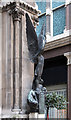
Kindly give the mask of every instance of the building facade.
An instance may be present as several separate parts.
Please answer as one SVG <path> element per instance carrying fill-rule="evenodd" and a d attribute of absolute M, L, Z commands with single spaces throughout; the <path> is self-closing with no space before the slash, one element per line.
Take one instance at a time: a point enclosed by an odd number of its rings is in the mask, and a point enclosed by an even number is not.
<path fill-rule="evenodd" d="M 26 36 L 26 19 L 25 14 L 28 13 L 31 19 L 32 18 L 34 15 L 34 18 L 38 17 L 38 12 L 35 7 L 35 3 L 34 0 L 27 2 L 29 1 L 17 0 L 7 0 L 9 1 L 0 0 L 0 118 L 10 118 L 17 117 L 21 118 L 21 117 L 25 118 L 27 113 L 27 96 L 32 86 L 33 77 L 34 73 L 34 66 L 30 61 L 28 53 L 27 43 Z M 33 19 L 34 20 L 30 19 L 32 20 L 33 24 L 36 24 L 35 20 Z"/>
<path fill-rule="evenodd" d="M 70 63 L 71 59 L 71 25 L 71 1 L 65 0 L 45 0 L 47 1 L 41 0 L 40 2 L 36 1 L 37 5 L 38 5 L 38 9 L 41 10 L 41 14 L 39 16 L 39 25 L 36 30 L 37 31 L 37 35 L 39 35 L 41 28 L 42 25 L 45 21 L 46 27 L 46 40 L 47 42 L 45 47 L 44 54 L 43 54 L 45 59 L 44 68 L 43 74 L 42 77 L 44 80 L 44 86 L 46 86 L 49 93 L 50 92 L 55 92 L 60 95 L 60 94 L 66 97 L 68 102 L 67 106 L 67 110 L 57 111 L 55 108 L 50 110 L 49 114 L 50 118 L 71 118 L 71 93 L 70 95 L 71 89 L 71 61 Z"/>
<path fill-rule="evenodd" d="M 33 0 L 28 2 L 28 0 L 23 1 L 23 0 L 11 0 L 6 1 L 4 0 L 0 0 L 0 117 L 2 118 L 6 118 L 17 117 L 16 115 L 15 117 L 16 113 L 21 113 L 17 116 L 20 117 L 28 117 L 26 116 L 27 102 L 27 96 L 32 86 L 32 82 L 34 73 L 34 67 L 32 63 L 31 63 L 29 59 L 27 46 L 26 33 L 26 26 L 25 13 L 27 12 L 30 16 L 31 19 L 34 14 L 34 18 L 37 18 L 39 12 L 36 10 L 35 5 Z M 39 35 L 43 22 L 45 22 L 46 26 L 46 41 L 47 41 L 44 52 L 45 63 L 44 64 L 44 69 L 42 77 L 44 80 L 44 86 L 46 86 L 48 91 L 51 92 L 55 91 L 58 94 L 60 94 L 66 97 L 67 97 L 68 103 L 67 107 L 67 111 L 58 111 L 54 108 L 56 110 L 51 109 L 49 114 L 51 118 L 52 117 L 57 118 L 57 117 L 62 118 L 66 117 L 71 118 L 71 89 L 71 37 L 71 1 L 69 0 L 63 1 L 65 0 L 59 0 L 55 1 L 51 0 L 44 1 L 40 0 L 40 2 L 36 1 L 38 8 L 41 12 L 39 16 L 39 27 L 36 28 L 37 35 Z M 34 19 L 32 21 L 35 26 L 37 24 Z M 54 111 L 55 113 L 52 112 Z"/>

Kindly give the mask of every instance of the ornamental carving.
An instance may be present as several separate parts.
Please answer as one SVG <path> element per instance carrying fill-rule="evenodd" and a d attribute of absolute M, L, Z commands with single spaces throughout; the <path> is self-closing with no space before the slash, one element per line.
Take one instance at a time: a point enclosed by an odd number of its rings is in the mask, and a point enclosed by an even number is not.
<path fill-rule="evenodd" d="M 9 12 L 10 16 L 11 15 L 11 13 L 14 21 L 20 21 L 21 19 L 21 15 L 25 15 L 23 14 L 25 13 L 18 8 L 16 7 Z"/>

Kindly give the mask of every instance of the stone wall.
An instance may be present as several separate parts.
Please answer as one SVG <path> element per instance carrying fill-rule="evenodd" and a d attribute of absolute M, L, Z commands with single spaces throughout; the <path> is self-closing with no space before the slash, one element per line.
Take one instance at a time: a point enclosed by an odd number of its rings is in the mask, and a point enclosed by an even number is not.
<path fill-rule="evenodd" d="M 24 114 L 26 113 L 27 107 L 27 97 L 28 93 L 30 90 L 32 86 L 33 77 L 34 73 L 34 66 L 31 62 L 29 58 L 29 54 L 27 45 L 26 30 L 26 21 L 25 14 L 27 11 L 31 18 L 32 15 L 37 16 L 38 13 L 36 9 L 31 6 L 28 5 L 30 4 L 21 3 L 11 2 L 13 3 L 8 3 L 3 6 L 2 7 L 0 11 L 0 48 L 0 108 L 2 117 L 11 117 L 12 114 L 18 112 L 16 113 L 20 112 Z"/>

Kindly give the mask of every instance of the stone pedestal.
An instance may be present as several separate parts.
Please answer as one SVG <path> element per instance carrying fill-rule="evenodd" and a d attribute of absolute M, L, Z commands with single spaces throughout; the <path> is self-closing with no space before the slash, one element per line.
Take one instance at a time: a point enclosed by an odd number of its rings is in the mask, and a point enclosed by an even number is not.
<path fill-rule="evenodd" d="M 40 120 L 45 120 L 45 114 L 32 113 L 29 114 L 29 119 L 32 120 L 36 119 L 37 120 L 42 119 Z"/>
<path fill-rule="evenodd" d="M 45 114 L 38 114 L 38 119 L 45 120 Z"/>
<path fill-rule="evenodd" d="M 29 115 L 29 119 L 32 120 L 36 119 L 37 120 L 38 118 L 38 113 L 30 113 Z"/>

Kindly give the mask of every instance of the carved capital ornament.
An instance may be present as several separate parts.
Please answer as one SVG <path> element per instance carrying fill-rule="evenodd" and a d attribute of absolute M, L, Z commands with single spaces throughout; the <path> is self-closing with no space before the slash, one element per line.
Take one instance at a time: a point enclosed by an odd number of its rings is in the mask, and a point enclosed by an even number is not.
<path fill-rule="evenodd" d="M 10 10 L 9 14 L 11 15 L 12 13 L 13 20 L 16 21 L 20 21 L 21 19 L 21 15 L 24 15 L 24 11 L 21 11 L 19 8 L 15 7 L 14 9 Z"/>

